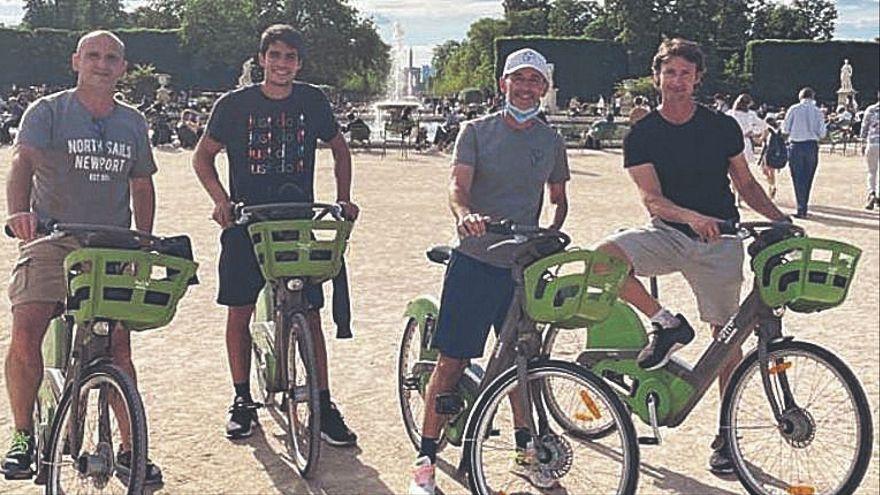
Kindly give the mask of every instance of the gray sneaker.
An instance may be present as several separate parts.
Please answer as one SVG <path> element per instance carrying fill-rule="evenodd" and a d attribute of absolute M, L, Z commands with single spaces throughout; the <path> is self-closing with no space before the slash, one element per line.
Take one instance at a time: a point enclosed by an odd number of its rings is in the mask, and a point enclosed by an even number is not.
<path fill-rule="evenodd" d="M 680 313 L 675 316 L 680 322 L 678 326 L 670 328 L 664 328 L 657 323 L 653 323 L 654 330 L 651 334 L 651 341 L 642 349 L 637 358 L 638 365 L 643 369 L 654 370 L 663 367 L 668 361 L 672 354 L 692 341 L 695 334 L 693 328 Z"/>

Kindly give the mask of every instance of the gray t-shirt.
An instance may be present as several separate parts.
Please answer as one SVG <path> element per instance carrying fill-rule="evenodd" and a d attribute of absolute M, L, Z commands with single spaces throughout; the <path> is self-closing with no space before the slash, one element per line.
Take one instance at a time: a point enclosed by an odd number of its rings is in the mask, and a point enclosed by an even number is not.
<path fill-rule="evenodd" d="M 137 109 L 118 102 L 109 116 L 99 119 L 93 117 L 75 95 L 74 90 L 67 90 L 40 98 L 30 105 L 23 116 L 16 142 L 41 150 L 45 159 L 37 164 L 33 179 L 31 207 L 41 218 L 50 218 L 57 221 L 129 227 L 131 222 L 129 179 L 133 177 L 147 177 L 158 171 L 149 145 L 146 119 Z"/>
<path fill-rule="evenodd" d="M 514 129 L 504 122 L 503 113 L 499 112 L 465 123 L 457 139 L 453 155 L 453 164 L 473 166 L 475 170 L 470 195 L 472 211 L 488 216 L 494 220 L 508 219 L 519 224 L 537 225 L 541 211 L 545 184 L 566 182 L 570 179 L 570 174 L 564 140 L 554 129 L 539 121 L 530 128 L 523 130 Z M 509 267 L 512 246 L 506 246 L 487 251 L 488 247 L 506 238 L 495 234 L 487 234 L 481 237 L 467 237 L 460 239 L 456 248 L 464 254 L 494 266 Z"/>

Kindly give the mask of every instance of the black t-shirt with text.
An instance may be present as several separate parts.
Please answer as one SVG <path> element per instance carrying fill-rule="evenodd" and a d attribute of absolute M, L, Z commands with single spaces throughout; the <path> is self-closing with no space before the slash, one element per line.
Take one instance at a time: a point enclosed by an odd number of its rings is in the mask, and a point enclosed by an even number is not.
<path fill-rule="evenodd" d="M 730 117 L 698 105 L 693 117 L 684 124 L 676 125 L 666 121 L 656 109 L 636 123 L 624 141 L 624 168 L 647 164 L 652 164 L 657 172 L 663 196 L 677 205 L 717 219 L 739 221 L 739 215 L 728 177 L 729 159 L 742 152 L 744 145 L 742 133 L 736 121 Z M 691 237 L 696 237 L 696 233 L 686 224 L 666 222 Z"/>
<path fill-rule="evenodd" d="M 296 82 L 291 93 L 287 98 L 276 100 L 268 98 L 257 85 L 236 89 L 226 94 L 216 102 L 207 125 L 208 135 L 225 146 L 229 165 L 229 182 L 231 201 L 254 205 L 280 201 L 312 202 L 316 145 L 319 138 L 326 143 L 338 133 L 338 127 L 328 100 L 321 90 L 309 84 Z M 302 195 L 290 193 L 302 190 Z"/>

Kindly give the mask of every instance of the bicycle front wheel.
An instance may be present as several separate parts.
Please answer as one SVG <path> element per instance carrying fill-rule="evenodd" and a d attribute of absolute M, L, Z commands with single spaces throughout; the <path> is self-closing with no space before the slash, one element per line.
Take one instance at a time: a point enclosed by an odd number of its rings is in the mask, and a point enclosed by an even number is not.
<path fill-rule="evenodd" d="M 843 361 L 824 348 L 806 342 L 784 341 L 769 344 L 767 361 L 761 364 L 755 351 L 736 370 L 727 389 L 722 406 L 722 425 L 729 425 L 724 431 L 738 477 L 748 492 L 754 494 L 796 493 L 823 494 L 850 494 L 859 486 L 868 466 L 873 440 L 871 416 L 864 391 L 855 376 Z M 760 365 L 766 366 L 769 374 L 772 396 L 768 398 L 761 375 Z M 773 416 L 768 399 L 778 404 L 783 417 L 779 421 Z"/>
<path fill-rule="evenodd" d="M 119 368 L 108 364 L 102 364 L 86 370 L 80 388 L 68 388 L 60 403 L 48 443 L 49 460 L 47 494 L 143 494 L 147 452 L 147 429 L 143 405 L 133 380 Z M 116 462 L 116 453 L 124 444 L 131 449 L 130 471 L 121 472 Z M 72 406 L 74 393 L 78 398 L 76 412 Z"/>
<path fill-rule="evenodd" d="M 586 440 L 571 434 L 565 426 L 546 413 L 539 394 L 532 394 L 532 408 L 538 430 L 533 438 L 531 450 L 517 447 L 514 433 L 515 425 L 525 424 L 521 418 L 515 418 L 508 396 L 520 385 L 514 369 L 508 370 L 488 386 L 476 403 L 468 426 L 469 442 L 466 453 L 469 469 L 469 481 L 472 492 L 479 494 L 513 493 L 524 494 L 556 490 L 562 493 L 634 494 L 638 477 L 639 453 L 636 435 L 628 413 L 618 397 L 602 380 L 578 365 L 560 361 L 546 360 L 529 364 L 527 381 L 531 390 L 539 390 L 549 382 L 558 404 L 569 416 L 595 415 L 613 417 L 615 428 L 612 433 L 601 439 Z"/>
<path fill-rule="evenodd" d="M 309 476 L 318 461 L 320 450 L 320 411 L 318 381 L 315 354 L 309 323 L 305 315 L 298 313 L 290 317 L 286 358 L 287 384 L 286 398 L 287 432 L 290 453 L 298 470 L 303 477 Z"/>
<path fill-rule="evenodd" d="M 614 418 L 610 416 L 581 415 L 576 418 L 566 413 L 564 405 L 557 401 L 555 392 L 552 387 L 553 383 L 548 381 L 543 383 L 541 391 L 549 412 L 562 427 L 573 435 L 587 440 L 600 439 L 612 433 L 615 426 Z M 576 362 L 586 343 L 586 329 L 561 329 L 549 324 L 544 337 L 542 354 L 548 358 L 570 362 Z"/>

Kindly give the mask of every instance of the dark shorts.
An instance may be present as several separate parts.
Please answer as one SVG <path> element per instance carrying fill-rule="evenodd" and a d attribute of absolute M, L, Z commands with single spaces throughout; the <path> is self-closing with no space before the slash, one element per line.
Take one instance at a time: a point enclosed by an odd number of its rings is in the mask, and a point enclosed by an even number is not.
<path fill-rule="evenodd" d="M 514 290 L 510 269 L 495 267 L 464 255 L 457 251 L 453 251 L 444 279 L 439 318 L 433 344 L 445 356 L 462 359 L 482 357 L 490 326 L 494 326 L 496 333 L 500 331 L 512 299 Z"/>
<path fill-rule="evenodd" d="M 245 227 L 241 226 L 233 226 L 223 231 L 220 238 L 221 248 L 219 267 L 219 290 L 217 300 L 219 304 L 227 306 L 243 306 L 255 304 L 259 294 L 265 284 L 253 247 Z M 306 299 L 313 308 L 318 309 L 322 308 L 324 304 L 323 291 L 321 285 L 307 285 L 305 291 Z"/>

